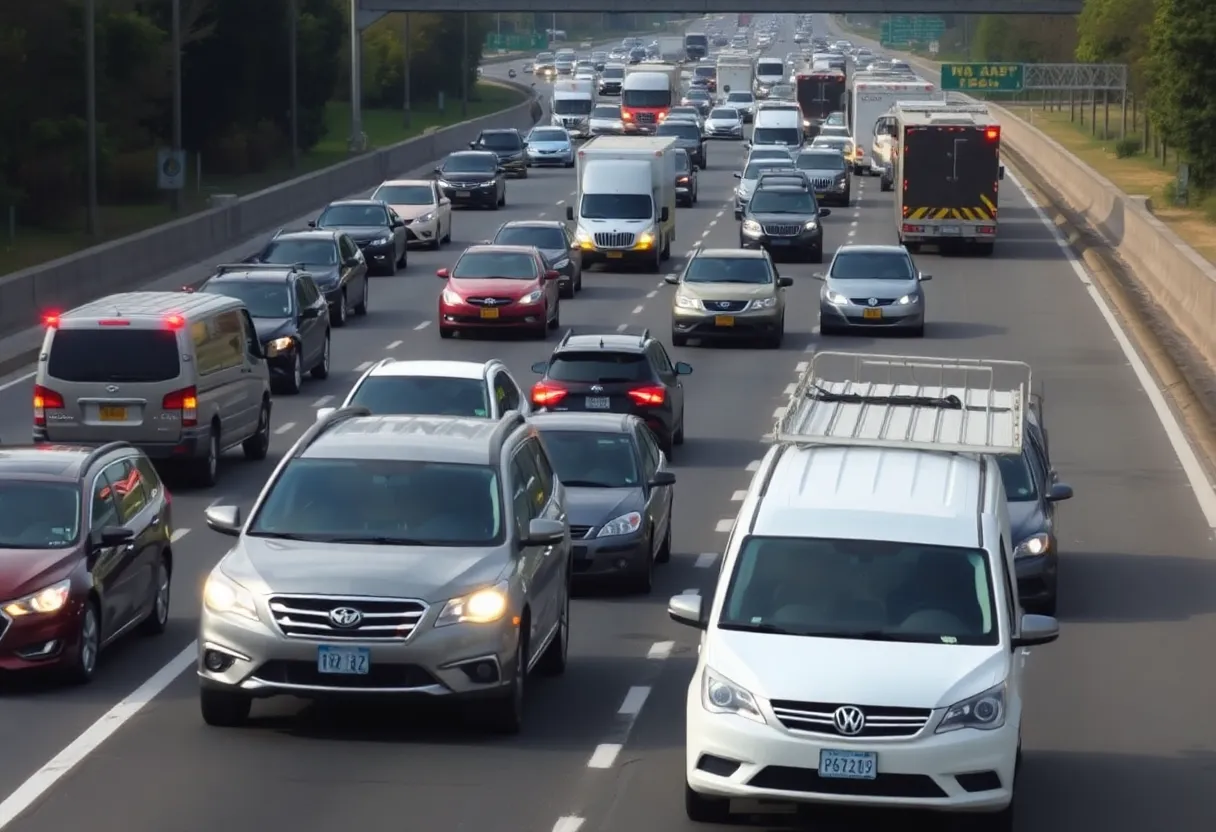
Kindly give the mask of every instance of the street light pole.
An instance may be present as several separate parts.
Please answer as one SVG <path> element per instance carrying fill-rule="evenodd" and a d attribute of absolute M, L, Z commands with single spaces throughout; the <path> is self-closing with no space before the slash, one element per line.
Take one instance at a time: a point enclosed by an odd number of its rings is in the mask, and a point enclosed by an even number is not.
<path fill-rule="evenodd" d="M 86 108 L 87 204 L 86 202 L 87 230 L 92 237 L 100 236 L 98 201 L 98 181 L 96 93 L 96 0 L 86 0 L 85 9 Z"/>
<path fill-rule="evenodd" d="M 288 8 L 289 22 L 289 109 L 291 152 L 291 165 L 293 169 L 298 168 L 300 152 L 298 110 L 298 0 L 289 0 Z"/>
<path fill-rule="evenodd" d="M 172 0 L 171 32 L 173 56 L 173 110 L 172 141 L 174 154 L 180 154 L 183 145 L 182 84 L 182 57 L 181 0 Z M 173 208 L 180 213 L 183 207 L 184 188 L 175 188 L 173 192 Z"/>
<path fill-rule="evenodd" d="M 361 106 L 362 102 L 361 63 L 361 34 L 358 23 L 358 0 L 349 0 L 350 4 L 350 80 L 351 134 L 348 144 L 348 150 L 353 153 L 358 153 L 364 150 Z"/>

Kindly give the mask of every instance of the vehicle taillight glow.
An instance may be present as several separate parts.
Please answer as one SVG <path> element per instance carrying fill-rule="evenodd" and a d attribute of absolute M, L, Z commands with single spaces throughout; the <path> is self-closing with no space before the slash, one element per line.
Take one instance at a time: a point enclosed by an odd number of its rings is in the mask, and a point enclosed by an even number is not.
<path fill-rule="evenodd" d="M 985 130 L 985 138 L 989 141 L 995 141 L 999 139 L 1000 135 L 1000 129 L 997 127 L 990 127 Z"/>
<path fill-rule="evenodd" d="M 197 389 L 192 386 L 171 392 L 165 395 L 162 402 L 162 409 L 168 411 L 180 411 L 181 417 L 181 426 L 186 427 L 197 426 L 198 410 Z"/>
<path fill-rule="evenodd" d="M 66 406 L 63 397 L 57 392 L 40 385 L 35 385 L 33 397 L 34 423 L 37 427 L 47 425 L 46 414 L 47 409 L 62 409 Z"/>
<path fill-rule="evenodd" d="M 105 319 L 97 321 L 99 326 L 130 326 L 130 321 L 126 319 Z"/>
<path fill-rule="evenodd" d="M 540 407 L 550 407 L 556 404 L 566 397 L 569 392 L 564 388 L 550 383 L 542 382 L 537 382 L 532 389 L 532 401 L 535 406 Z"/>
<path fill-rule="evenodd" d="M 628 395 L 634 404 L 641 406 L 657 406 L 662 405 L 665 401 L 665 388 L 656 386 L 649 386 L 635 389 L 628 391 Z"/>
<path fill-rule="evenodd" d="M 185 326 L 185 320 L 183 316 L 179 315 L 168 315 L 165 320 L 165 325 L 171 330 L 178 330 Z"/>
<path fill-rule="evenodd" d="M 48 328 L 57 328 L 60 323 L 60 316 L 57 314 L 48 314 L 43 317 L 43 324 Z"/>

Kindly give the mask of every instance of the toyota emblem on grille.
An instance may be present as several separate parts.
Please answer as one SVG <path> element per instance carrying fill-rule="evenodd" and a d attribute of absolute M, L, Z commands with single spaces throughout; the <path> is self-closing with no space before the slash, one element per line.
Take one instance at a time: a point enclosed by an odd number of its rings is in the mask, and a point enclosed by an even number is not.
<path fill-rule="evenodd" d="M 120 389 L 118 385 L 111 384 L 105 388 L 107 392 L 112 394 L 119 392 Z"/>
<path fill-rule="evenodd" d="M 334 626 L 340 628 L 351 628 L 356 626 L 363 620 L 363 615 L 361 611 L 350 607 L 341 607 L 330 610 L 328 618 Z"/>
<path fill-rule="evenodd" d="M 592 385 L 590 388 L 590 392 L 595 393 L 600 393 L 604 392 L 604 387 L 601 385 Z"/>
<path fill-rule="evenodd" d="M 855 706 L 842 706 L 833 713 L 833 722 L 839 734 L 853 736 L 859 734 L 865 727 L 865 717 L 861 709 Z"/>
<path fill-rule="evenodd" d="M 869 298 L 868 300 L 868 304 L 873 307 L 878 305 L 878 299 L 874 298 Z"/>

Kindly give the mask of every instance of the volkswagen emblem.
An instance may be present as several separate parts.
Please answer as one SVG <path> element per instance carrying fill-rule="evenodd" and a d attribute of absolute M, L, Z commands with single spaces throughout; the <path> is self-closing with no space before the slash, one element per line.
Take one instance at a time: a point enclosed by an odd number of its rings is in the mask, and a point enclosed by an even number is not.
<path fill-rule="evenodd" d="M 872 307 L 876 307 L 878 304 L 878 299 L 874 298 L 869 298 L 868 300 L 868 304 Z"/>
<path fill-rule="evenodd" d="M 328 616 L 331 623 L 336 627 L 346 629 L 352 628 L 358 625 L 363 619 L 363 615 L 360 610 L 349 607 L 340 607 L 331 610 Z"/>
<path fill-rule="evenodd" d="M 855 736 L 861 733 L 865 726 L 865 716 L 859 707 L 849 705 L 840 707 L 833 713 L 833 721 L 838 734 L 849 736 Z"/>
<path fill-rule="evenodd" d="M 118 385 L 111 384 L 106 387 L 106 392 L 113 394 L 119 392 L 120 389 Z"/>
<path fill-rule="evenodd" d="M 600 393 L 604 392 L 604 387 L 601 385 L 592 385 L 590 388 L 590 392 L 595 393 Z"/>

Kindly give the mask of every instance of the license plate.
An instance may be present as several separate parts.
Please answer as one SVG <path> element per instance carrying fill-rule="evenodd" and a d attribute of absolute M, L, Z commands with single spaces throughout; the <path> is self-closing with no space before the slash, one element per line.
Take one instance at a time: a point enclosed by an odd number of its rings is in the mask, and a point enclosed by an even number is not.
<path fill-rule="evenodd" d="M 127 418 L 127 407 L 103 406 L 99 408 L 99 417 L 100 421 L 125 421 Z"/>
<path fill-rule="evenodd" d="M 721 327 L 733 327 L 735 324 L 735 318 L 732 316 L 726 316 L 720 315 L 715 317 L 715 325 Z"/>
<path fill-rule="evenodd" d="M 471 191 L 456 191 L 455 194 L 458 197 L 463 198 L 467 198 L 471 196 Z"/>
<path fill-rule="evenodd" d="M 322 645 L 318 647 L 318 672 L 324 674 L 351 675 L 367 675 L 370 667 L 370 654 L 368 649 L 351 647 Z"/>
<path fill-rule="evenodd" d="M 825 749 L 821 749 L 818 773 L 821 778 L 838 779 L 872 780 L 876 779 L 877 769 L 877 753 Z"/>
<path fill-rule="evenodd" d="M 496 308 L 482 308 L 480 311 L 480 317 L 483 319 L 497 319 L 499 316 L 499 310 Z"/>
<path fill-rule="evenodd" d="M 873 320 L 878 319 L 882 319 L 883 314 L 881 309 L 871 308 L 863 309 L 862 315 L 863 319 L 868 319 Z"/>
<path fill-rule="evenodd" d="M 610 397 L 586 397 L 585 402 L 586 409 L 608 410 L 610 406 Z"/>
<path fill-rule="evenodd" d="M 961 230 L 960 226 L 950 225 L 940 226 L 940 233 L 944 235 L 961 235 Z"/>
<path fill-rule="evenodd" d="M 623 258 L 623 252 L 617 251 L 608 251 L 605 256 L 610 259 L 619 259 Z"/>
<path fill-rule="evenodd" d="M 790 244 L 790 241 L 786 239 L 777 238 L 770 240 L 770 245 L 777 246 L 786 246 Z"/>

